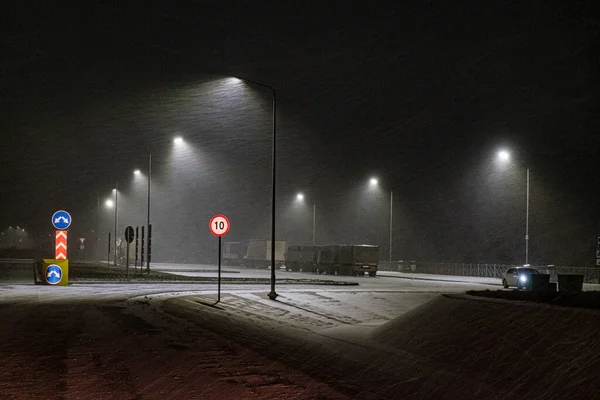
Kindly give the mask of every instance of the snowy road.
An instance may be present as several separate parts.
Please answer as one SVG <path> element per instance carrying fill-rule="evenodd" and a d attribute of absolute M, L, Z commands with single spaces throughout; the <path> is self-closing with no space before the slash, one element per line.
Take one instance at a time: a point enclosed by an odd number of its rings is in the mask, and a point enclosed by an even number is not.
<path fill-rule="evenodd" d="M 226 284 L 222 286 L 222 300 L 217 309 L 206 305 L 215 302 L 216 284 L 135 283 L 74 284 L 67 287 L 36 286 L 31 284 L 0 284 L 0 351 L 0 392 L 3 398 L 80 399 L 228 399 L 232 398 L 301 399 L 391 398 L 399 376 L 387 367 L 380 371 L 380 365 L 418 365 L 431 371 L 436 369 L 420 360 L 407 360 L 405 356 L 375 349 L 366 345 L 365 336 L 377 327 L 444 293 L 491 287 L 480 283 L 415 280 L 392 277 L 333 277 L 327 279 L 357 282 L 359 286 L 342 286 L 281 284 L 276 287 L 280 297 L 275 302 L 267 299 L 268 284 Z M 232 270 L 229 276 L 246 277 L 269 277 L 269 270 Z M 187 266 L 185 274 L 215 276 L 210 266 Z M 313 275 L 278 271 L 277 278 L 305 278 Z M 463 382 L 455 377 L 443 374 L 438 377 L 457 387 L 458 392 Z M 419 395 L 424 393 L 416 381 L 404 387 Z M 180 265 L 166 265 L 161 270 L 185 269 Z M 372 365 L 372 356 L 379 360 Z"/>

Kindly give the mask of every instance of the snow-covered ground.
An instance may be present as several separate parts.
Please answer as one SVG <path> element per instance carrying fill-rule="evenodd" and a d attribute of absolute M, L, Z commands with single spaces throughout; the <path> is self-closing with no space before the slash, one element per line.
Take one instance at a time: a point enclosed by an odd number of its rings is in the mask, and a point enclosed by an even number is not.
<path fill-rule="evenodd" d="M 377 327 L 434 298 L 438 294 L 431 292 L 385 292 L 353 291 L 299 290 L 282 294 L 274 301 L 268 299 L 265 292 L 247 292 L 227 293 L 221 296 L 221 302 L 217 304 L 220 309 L 233 316 L 260 320 L 269 319 L 281 325 L 288 325 L 301 329 L 325 334 L 329 328 L 358 326 L 360 331 L 366 332 L 370 328 Z M 144 300 L 162 300 L 178 298 L 179 304 L 187 308 L 199 309 L 215 303 L 215 295 L 193 295 L 181 297 L 170 294 L 144 296 Z"/>
<path fill-rule="evenodd" d="M 599 346 L 591 322 L 599 315 L 588 310 L 559 309 L 547 306 L 473 299 L 463 296 L 466 290 L 499 289 L 487 282 L 446 280 L 443 275 L 424 280 L 421 275 L 385 273 L 376 277 L 329 277 L 359 282 L 358 286 L 338 286 L 279 284 L 276 288 L 279 296 L 275 301 L 267 299 L 269 284 L 223 284 L 220 303 L 216 305 L 216 284 L 144 283 L 73 284 L 67 287 L 36 286 L 31 284 L 0 284 L 1 339 L 8 344 L 3 347 L 5 374 L 9 374 L 0 390 L 38 392 L 34 373 L 30 381 L 14 380 L 11 374 L 28 374 L 26 366 L 35 362 L 39 353 L 68 368 L 52 370 L 54 375 L 66 382 L 63 398 L 102 398 L 101 393 L 144 398 L 191 398 L 188 393 L 210 393 L 211 398 L 255 396 L 262 398 L 362 398 L 366 399 L 409 398 L 463 399 L 564 398 L 570 391 L 583 399 L 600 389 L 591 373 L 597 370 L 595 358 Z M 269 270 L 234 270 L 237 276 L 268 276 Z M 209 267 L 189 266 L 186 273 L 215 275 Z M 309 274 L 278 271 L 278 278 L 313 276 Z M 47 346 L 57 336 L 61 347 Z M 11 372 L 10 363 L 17 365 L 17 372 Z M 174 264 L 170 270 L 187 269 Z M 110 374 L 115 366 L 121 373 Z"/>

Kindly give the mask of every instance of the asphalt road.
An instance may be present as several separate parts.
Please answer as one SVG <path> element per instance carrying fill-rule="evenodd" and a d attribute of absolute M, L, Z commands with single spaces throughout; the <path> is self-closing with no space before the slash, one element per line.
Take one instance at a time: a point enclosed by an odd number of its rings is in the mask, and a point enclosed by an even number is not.
<path fill-rule="evenodd" d="M 409 274 L 380 271 L 376 277 L 365 276 L 361 277 L 333 275 L 323 275 L 300 272 L 289 272 L 284 269 L 276 269 L 276 279 L 317 279 L 358 283 L 361 290 L 380 291 L 394 290 L 405 291 L 417 290 L 439 292 L 439 293 L 460 292 L 467 290 L 490 289 L 501 284 L 500 280 L 487 278 L 464 277 L 434 276 L 423 274 Z M 155 263 L 151 268 L 164 272 L 170 272 L 186 276 L 216 277 L 218 269 L 216 265 L 204 264 L 185 264 Z M 254 269 L 226 266 L 222 266 L 221 277 L 240 278 L 261 278 L 270 279 L 270 268 Z M 280 285 L 284 292 L 287 285 Z M 281 291 L 276 287 L 277 292 Z"/>

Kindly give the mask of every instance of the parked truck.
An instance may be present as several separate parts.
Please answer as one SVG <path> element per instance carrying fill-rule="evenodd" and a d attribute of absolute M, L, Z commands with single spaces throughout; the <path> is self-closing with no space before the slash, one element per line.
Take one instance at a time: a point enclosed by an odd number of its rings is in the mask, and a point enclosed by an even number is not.
<path fill-rule="evenodd" d="M 288 271 L 317 272 L 317 266 L 319 254 L 319 246 L 314 246 L 308 245 L 306 246 L 289 246 L 286 255 L 286 267 Z"/>
<path fill-rule="evenodd" d="M 344 275 L 353 276 L 364 276 L 366 271 L 371 277 L 376 276 L 379 259 L 379 246 L 371 245 L 328 245 L 320 248 L 317 266 L 319 273 Z"/>
<path fill-rule="evenodd" d="M 245 255 L 247 247 L 247 243 L 241 242 L 225 242 L 223 252 L 223 261 L 224 265 L 231 266 L 241 266 L 244 260 Z"/>
<path fill-rule="evenodd" d="M 265 268 L 271 266 L 271 240 L 250 240 L 247 245 L 243 265 L 252 268 Z M 276 267 L 283 265 L 285 261 L 286 243 L 285 241 L 275 241 L 275 259 Z"/>

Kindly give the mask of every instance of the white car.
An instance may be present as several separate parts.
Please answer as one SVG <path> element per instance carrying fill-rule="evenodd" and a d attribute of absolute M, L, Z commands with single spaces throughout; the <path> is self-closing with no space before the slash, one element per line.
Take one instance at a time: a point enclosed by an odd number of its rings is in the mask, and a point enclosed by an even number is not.
<path fill-rule="evenodd" d="M 518 289 L 523 289 L 527 288 L 530 284 L 531 279 L 531 275 L 540 274 L 540 273 L 537 269 L 530 267 L 512 267 L 507 270 L 504 275 L 502 279 L 502 284 L 504 288 L 515 287 Z"/>

